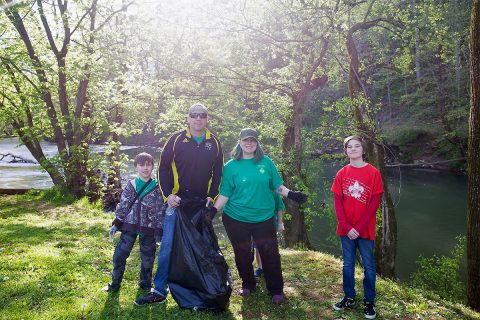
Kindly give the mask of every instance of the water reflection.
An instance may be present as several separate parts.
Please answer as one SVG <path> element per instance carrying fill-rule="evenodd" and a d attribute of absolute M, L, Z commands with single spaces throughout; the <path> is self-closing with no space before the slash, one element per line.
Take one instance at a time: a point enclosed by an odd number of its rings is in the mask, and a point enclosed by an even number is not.
<path fill-rule="evenodd" d="M 26 163 L 9 163 L 5 161 L 0 161 L 0 185 L 2 188 L 21 189 L 47 189 L 53 186 L 50 176 L 38 164 Z M 24 145 L 20 145 L 19 138 L 5 138 L 0 140 L 0 154 L 4 155 L 9 153 L 27 160 L 35 161 L 35 159 Z M 157 160 L 160 151 L 153 148 L 146 148 L 134 146 L 121 146 L 121 152 L 128 155 L 131 160 L 138 153 L 144 151 L 151 153 Z M 50 158 L 54 156 L 57 152 L 57 148 L 55 144 L 47 142 L 42 142 L 41 144 L 45 155 Z M 126 179 L 135 176 L 135 170 L 131 164 L 127 164 L 122 169 L 122 176 Z M 106 145 L 92 145 L 91 147 L 93 152 L 100 153 L 105 152 Z"/>

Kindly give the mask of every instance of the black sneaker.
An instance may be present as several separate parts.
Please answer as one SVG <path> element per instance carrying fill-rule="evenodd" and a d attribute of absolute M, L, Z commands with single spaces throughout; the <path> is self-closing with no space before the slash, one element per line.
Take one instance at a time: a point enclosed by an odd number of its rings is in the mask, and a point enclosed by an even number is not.
<path fill-rule="evenodd" d="M 138 299 L 134 302 L 134 304 L 140 306 L 140 305 L 153 304 L 161 304 L 166 302 L 166 297 L 163 296 L 155 292 L 151 292 L 146 295 Z"/>
<path fill-rule="evenodd" d="M 375 307 L 374 303 L 370 302 L 365 302 L 364 305 L 364 314 L 366 319 L 375 319 L 376 317 L 376 311 L 374 307 Z"/>
<path fill-rule="evenodd" d="M 349 298 L 345 297 L 340 301 L 333 305 L 334 310 L 339 311 L 343 310 L 346 308 L 352 308 L 356 307 L 356 300 L 353 298 Z"/>

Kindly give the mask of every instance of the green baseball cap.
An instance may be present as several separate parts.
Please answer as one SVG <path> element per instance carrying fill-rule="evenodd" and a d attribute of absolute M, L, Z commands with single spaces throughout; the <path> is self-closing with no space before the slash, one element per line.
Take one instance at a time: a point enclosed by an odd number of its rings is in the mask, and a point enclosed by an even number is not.
<path fill-rule="evenodd" d="M 240 135 L 240 140 L 243 140 L 247 138 L 253 138 L 258 141 L 258 134 L 256 130 L 251 128 L 245 128 L 241 130 Z"/>

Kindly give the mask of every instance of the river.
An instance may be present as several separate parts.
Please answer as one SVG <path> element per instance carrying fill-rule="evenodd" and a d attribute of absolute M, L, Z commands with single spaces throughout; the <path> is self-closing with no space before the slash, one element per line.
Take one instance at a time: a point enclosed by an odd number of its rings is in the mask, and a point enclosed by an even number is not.
<path fill-rule="evenodd" d="M 409 281 L 411 273 L 417 269 L 416 261 L 420 255 L 427 257 L 434 255 L 449 255 L 456 243 L 455 237 L 466 234 L 466 177 L 446 172 L 435 172 L 426 170 L 402 169 L 396 168 L 389 171 L 390 187 L 395 200 L 398 235 L 397 268 L 397 277 L 403 281 Z M 53 186 L 47 172 L 42 171 L 38 165 L 16 163 L 12 164 L 0 160 L 0 187 L 5 188 L 31 188 L 44 189 Z M 313 227 L 309 234 L 310 240 L 314 248 L 340 256 L 340 251 L 337 239 L 334 235 L 335 227 L 331 220 L 325 217 L 316 217 L 313 222 Z M 334 173 L 339 166 L 323 165 L 318 180 L 320 192 L 318 202 L 325 201 L 331 203 L 329 188 L 333 180 Z M 19 146 L 18 139 L 14 138 L 0 139 L 0 154 L 10 153 L 24 158 L 33 160 L 32 156 L 24 146 Z M 121 151 L 132 157 L 140 150 L 136 147 L 124 146 Z M 56 148 L 53 144 L 45 143 L 46 155 L 51 156 L 56 153 Z M 135 175 L 133 167 L 127 167 L 122 173 L 124 177 L 130 177 Z M 149 149 L 155 158 L 159 157 L 159 150 Z M 104 146 L 93 146 L 94 151 L 99 152 L 103 151 Z M 217 220 L 216 227 L 219 232 L 223 233 L 223 229 Z"/>
<path fill-rule="evenodd" d="M 397 249 L 396 270 L 397 277 L 403 281 L 409 281 L 411 273 L 418 269 L 416 262 L 420 256 L 426 257 L 449 255 L 457 242 L 456 237 L 466 234 L 467 187 L 467 176 L 458 175 L 448 172 L 440 172 L 422 169 L 396 169 L 389 169 L 389 187 L 394 200 L 397 223 L 397 237 L 398 245 Z M 341 256 L 341 251 L 337 238 L 331 239 L 337 225 L 329 219 L 322 217 L 314 219 L 314 225 L 309 234 L 309 238 L 312 244 L 316 249 L 332 253 L 337 256 Z M 330 187 L 335 173 L 327 166 L 324 179 L 325 184 Z M 466 278 L 465 270 L 461 270 L 462 278 Z"/>

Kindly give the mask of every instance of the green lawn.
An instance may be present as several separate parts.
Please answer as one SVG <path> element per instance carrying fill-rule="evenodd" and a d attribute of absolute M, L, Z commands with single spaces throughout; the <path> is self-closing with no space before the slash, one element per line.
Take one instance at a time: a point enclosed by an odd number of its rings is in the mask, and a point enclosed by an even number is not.
<path fill-rule="evenodd" d="M 232 294 L 229 311 L 219 315 L 214 315 L 180 309 L 170 295 L 166 304 L 140 307 L 134 305 L 132 301 L 145 293 L 137 287 L 139 268 L 138 246 L 135 247 L 127 263 L 127 268 L 121 291 L 112 295 L 99 290 L 109 282 L 114 244 L 108 241 L 108 231 L 112 217 L 80 201 L 73 204 L 55 204 L 42 200 L 41 194 L 24 196 L 0 196 L 0 319 L 192 319 L 363 319 L 362 307 L 342 313 L 333 311 L 331 304 L 342 296 L 341 283 L 341 262 L 333 256 L 317 252 L 286 250 L 281 251 L 285 284 L 286 302 L 280 306 L 273 306 L 263 284 L 248 299 Z M 433 301 L 426 298 L 418 291 L 391 281 L 378 279 L 377 319 L 480 319 L 480 315 L 460 305 L 439 300 Z M 239 284 L 238 275 L 234 266 L 232 248 L 227 244 L 222 244 L 234 278 L 237 290 Z M 361 290 L 361 281 L 357 281 L 357 285 Z"/>

